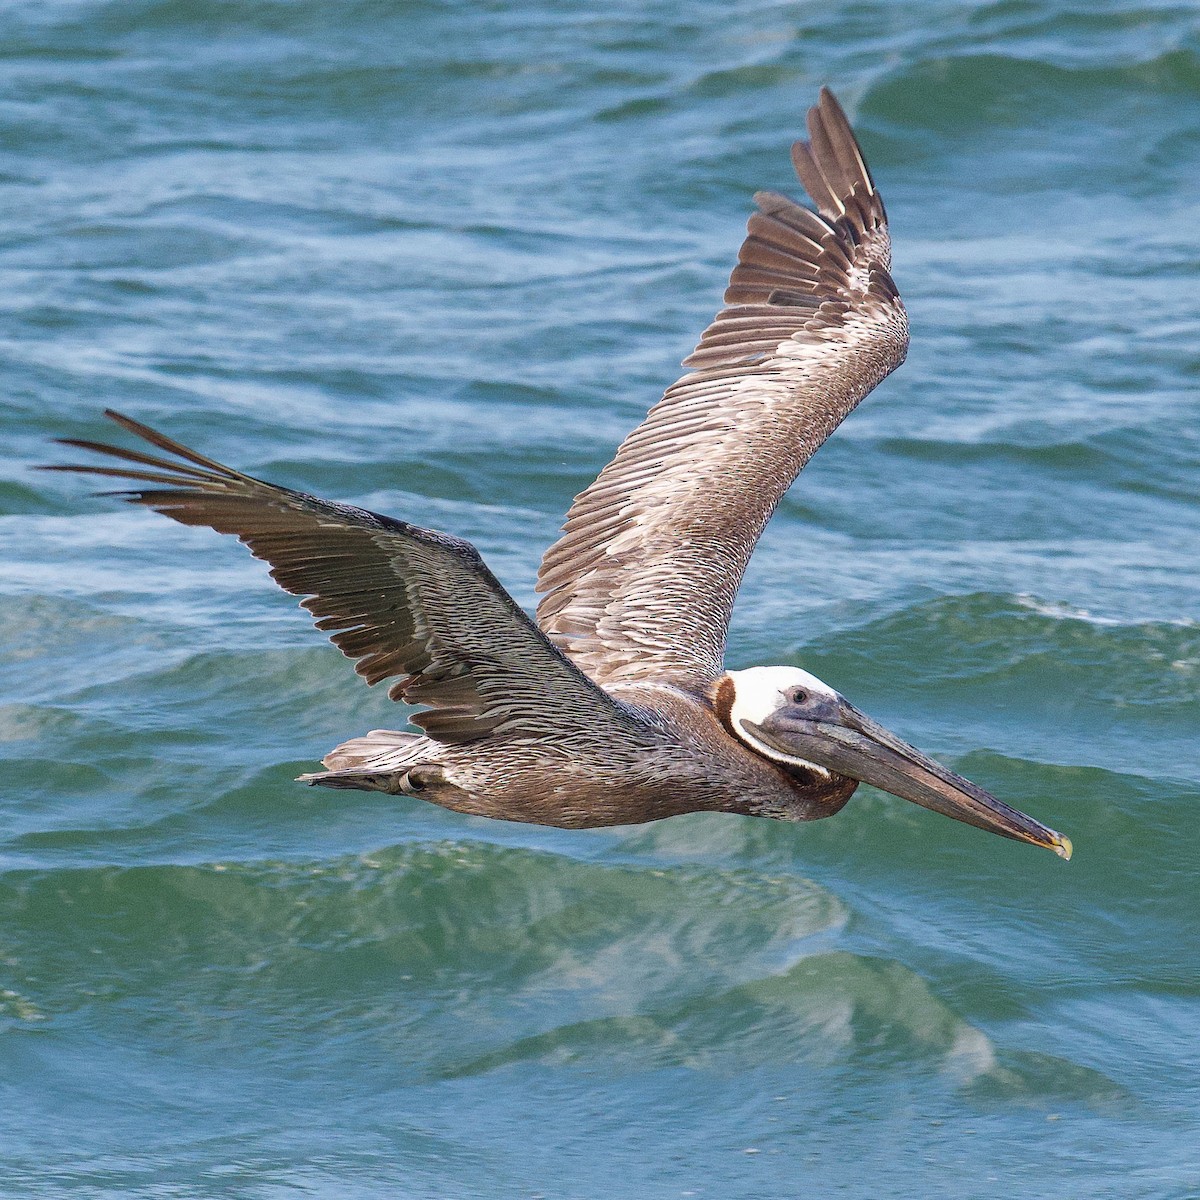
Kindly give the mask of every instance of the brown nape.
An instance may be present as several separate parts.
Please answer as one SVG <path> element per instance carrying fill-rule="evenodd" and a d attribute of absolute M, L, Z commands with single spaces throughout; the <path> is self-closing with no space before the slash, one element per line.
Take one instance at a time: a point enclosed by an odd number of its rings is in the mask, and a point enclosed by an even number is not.
<path fill-rule="evenodd" d="M 727 674 L 720 677 L 716 682 L 711 701 L 715 712 L 723 728 L 734 737 L 735 735 L 731 723 L 731 714 L 735 696 L 735 686 L 732 679 Z"/>

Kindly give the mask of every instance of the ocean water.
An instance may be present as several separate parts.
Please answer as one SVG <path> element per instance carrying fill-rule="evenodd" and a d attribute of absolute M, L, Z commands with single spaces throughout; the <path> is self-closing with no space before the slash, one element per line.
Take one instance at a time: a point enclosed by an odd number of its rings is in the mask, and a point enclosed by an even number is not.
<path fill-rule="evenodd" d="M 611 4 L 350 0 L 11 0 L 0 8 L 0 438 L 0 1195 L 7 1197 L 490 1198 L 1062 1197 L 1179 1200 L 1200 1198 L 1200 28 L 1195 5 L 1154 0 L 948 0 Z M 115 406 L 252 473 L 469 537 L 522 603 L 568 505 L 666 385 L 716 308 L 756 187 L 796 190 L 786 150 L 823 83 L 844 99 L 886 198 L 913 336 L 910 357 L 822 450 L 776 514 L 738 599 L 729 664 L 800 663 L 915 743 L 1074 839 L 1073 862 L 959 825 L 864 787 L 836 819 L 799 826 L 711 815 L 606 831 L 566 832 L 465 818 L 412 800 L 302 788 L 291 781 L 341 739 L 403 717 L 369 689 L 235 542 L 92 497 L 87 482 L 32 469 L 61 455 L 49 438 L 110 436 L 100 411 Z"/>

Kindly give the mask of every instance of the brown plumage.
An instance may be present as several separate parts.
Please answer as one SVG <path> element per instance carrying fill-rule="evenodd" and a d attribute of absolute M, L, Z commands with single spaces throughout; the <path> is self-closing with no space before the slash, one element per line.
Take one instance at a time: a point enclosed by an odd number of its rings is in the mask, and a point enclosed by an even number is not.
<path fill-rule="evenodd" d="M 837 812 L 861 779 L 1006 836 L 1069 852 L 1069 843 L 886 733 L 820 681 L 793 667 L 725 673 L 721 664 L 733 601 L 754 545 L 779 500 L 813 453 L 861 399 L 903 360 L 907 346 L 906 317 L 890 275 L 890 245 L 884 208 L 843 111 L 827 89 L 808 116 L 809 140 L 793 147 L 793 165 L 819 209 L 817 214 L 776 193 L 760 193 L 722 308 L 685 364 L 691 371 L 671 387 L 592 485 L 575 499 L 561 537 L 542 561 L 537 625 L 516 605 L 468 542 L 268 483 L 221 465 L 124 416 L 106 414 L 159 451 L 155 454 L 73 439 L 65 443 L 119 460 L 121 465 L 52 467 L 128 479 L 142 485 L 121 495 L 182 522 L 236 535 L 303 604 L 369 684 L 391 679 L 390 696 L 425 708 L 412 718 L 425 734 L 378 730 L 342 744 L 323 760 L 329 771 L 301 777 L 312 784 L 418 795 L 462 812 L 563 826 L 629 824 L 701 809 L 807 820 Z"/>

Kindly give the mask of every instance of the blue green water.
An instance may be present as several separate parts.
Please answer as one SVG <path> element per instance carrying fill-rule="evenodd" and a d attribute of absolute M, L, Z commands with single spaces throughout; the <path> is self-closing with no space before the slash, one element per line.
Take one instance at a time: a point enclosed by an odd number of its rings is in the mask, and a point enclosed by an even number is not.
<path fill-rule="evenodd" d="M 1153 0 L 607 4 L 232 0 L 11 0 L 0 9 L 0 753 L 0 1195 L 7 1197 L 488 1198 L 1061 1197 L 1184 1200 L 1200 1197 L 1200 759 L 1200 19 L 1193 5 Z M 805 826 L 705 815 L 623 830 L 566 832 L 468 819 L 415 801 L 301 788 L 290 781 L 342 738 L 397 720 L 235 542 L 89 497 L 85 482 L 37 473 L 52 437 L 110 435 L 99 411 L 113 405 L 250 472 L 469 537 L 523 603 L 564 510 L 667 383 L 717 305 L 755 187 L 793 188 L 786 150 L 822 82 L 835 86 L 855 121 L 888 205 L 914 338 L 909 360 L 820 452 L 769 528 L 738 602 L 729 663 L 802 663 L 898 732 L 1075 840 L 1071 864 L 863 788 L 836 819 Z"/>

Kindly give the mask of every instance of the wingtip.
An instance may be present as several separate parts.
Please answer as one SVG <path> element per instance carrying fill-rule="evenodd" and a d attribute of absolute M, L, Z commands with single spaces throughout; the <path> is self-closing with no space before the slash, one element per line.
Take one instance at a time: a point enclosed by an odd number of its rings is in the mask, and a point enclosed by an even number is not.
<path fill-rule="evenodd" d="M 824 110 L 831 110 L 844 119 L 846 119 L 844 109 L 834 91 L 827 85 L 823 85 L 820 89 L 818 99 L 818 107 Z"/>
<path fill-rule="evenodd" d="M 136 420 L 112 408 L 106 408 L 102 411 L 102 415 L 128 431 L 133 432 L 143 437 L 150 433 L 158 432 Z"/>

